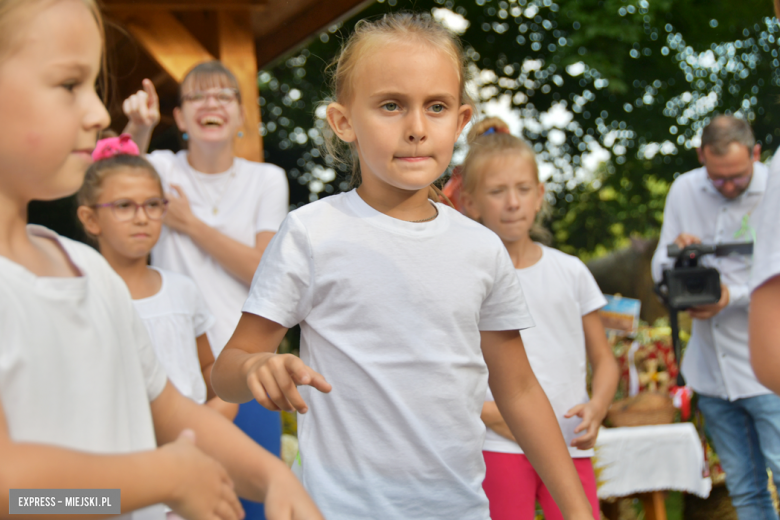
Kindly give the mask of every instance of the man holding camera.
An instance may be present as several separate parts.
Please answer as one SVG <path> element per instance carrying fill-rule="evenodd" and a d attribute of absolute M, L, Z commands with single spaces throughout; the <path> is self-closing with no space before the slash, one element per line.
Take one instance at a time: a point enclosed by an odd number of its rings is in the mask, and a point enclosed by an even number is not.
<path fill-rule="evenodd" d="M 767 466 L 772 469 L 776 485 L 780 486 L 780 399 L 757 381 L 750 364 L 748 344 L 749 281 L 752 257 L 736 255 L 716 258 L 710 255 L 702 258 L 701 263 L 717 269 L 720 273 L 721 293 L 719 302 L 688 309 L 693 321 L 693 328 L 681 368 L 688 385 L 698 394 L 698 406 L 703 415 L 726 475 L 726 483 L 740 520 L 778 519 L 767 486 Z M 681 249 L 694 243 L 714 244 L 755 241 L 751 220 L 763 197 L 768 175 L 767 167 L 759 162 L 760 149 L 747 122 L 732 116 L 716 116 L 703 130 L 698 156 L 702 167 L 681 175 L 673 182 L 667 197 L 661 234 L 652 262 L 653 276 L 656 281 L 661 280 L 663 269 L 672 267 L 675 260 L 667 256 L 667 246 L 675 242 Z"/>

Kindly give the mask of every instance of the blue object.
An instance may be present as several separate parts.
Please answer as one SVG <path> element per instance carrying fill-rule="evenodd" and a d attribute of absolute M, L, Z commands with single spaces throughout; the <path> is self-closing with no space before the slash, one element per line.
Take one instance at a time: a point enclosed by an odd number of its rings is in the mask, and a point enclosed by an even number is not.
<path fill-rule="evenodd" d="M 704 417 L 705 424 L 726 475 L 726 483 L 732 502 L 740 520 L 777 520 L 778 516 L 773 507 L 771 496 L 767 488 L 767 467 L 771 468 L 776 486 L 780 486 L 780 398 L 772 393 L 732 401 L 699 394 L 698 406 Z"/>
<path fill-rule="evenodd" d="M 188 135 L 185 131 L 182 135 L 182 139 L 185 141 L 187 141 L 189 136 Z"/>
<path fill-rule="evenodd" d="M 267 410 L 253 400 L 239 406 L 239 410 L 234 422 L 240 429 L 269 452 L 279 457 L 281 450 L 281 438 L 282 430 L 280 413 Z M 246 513 L 245 520 L 265 520 L 263 504 L 241 498 L 241 503 Z"/>

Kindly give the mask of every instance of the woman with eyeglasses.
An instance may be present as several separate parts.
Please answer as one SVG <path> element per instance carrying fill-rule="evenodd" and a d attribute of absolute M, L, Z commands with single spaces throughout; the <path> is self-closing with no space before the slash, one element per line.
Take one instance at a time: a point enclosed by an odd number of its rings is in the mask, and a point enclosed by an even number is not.
<path fill-rule="evenodd" d="M 174 153 L 168 150 L 156 150 L 145 156 L 159 173 L 165 189 L 168 204 L 160 239 L 151 254 L 151 265 L 188 275 L 195 281 L 217 322 L 206 332 L 214 355 L 218 355 L 231 336 L 239 320 L 251 281 L 266 247 L 286 216 L 289 200 L 289 190 L 285 172 L 275 165 L 253 162 L 234 156 L 234 138 L 241 135 L 245 122 L 238 82 L 233 74 L 218 60 L 196 65 L 185 77 L 180 86 L 180 104 L 172 113 L 188 149 Z M 153 130 L 160 118 L 158 98 L 151 80 L 144 80 L 143 89 L 125 100 L 123 108 L 129 120 L 125 132 L 130 134 L 142 150 L 146 150 Z M 281 421 L 278 412 L 268 411 L 253 401 L 241 406 L 234 422 L 269 451 L 280 455 Z M 248 518 L 262 518 L 260 507 L 244 502 Z"/>

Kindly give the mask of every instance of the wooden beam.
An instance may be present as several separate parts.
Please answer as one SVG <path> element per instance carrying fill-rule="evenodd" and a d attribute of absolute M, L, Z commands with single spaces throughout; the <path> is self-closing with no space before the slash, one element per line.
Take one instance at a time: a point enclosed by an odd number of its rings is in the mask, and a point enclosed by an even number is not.
<path fill-rule="evenodd" d="M 260 69 L 264 68 L 275 60 L 302 45 L 330 26 L 351 16 L 373 2 L 373 0 L 330 0 L 326 1 L 317 1 L 277 24 L 272 31 L 257 38 L 256 42 L 257 62 Z"/>
<path fill-rule="evenodd" d="M 124 22 L 128 30 L 142 46 L 152 57 L 176 82 L 180 83 L 191 68 L 199 63 L 215 59 L 187 29 L 171 14 L 167 12 L 140 12 L 124 17 Z"/>
<path fill-rule="evenodd" d="M 262 138 L 259 132 L 260 117 L 257 61 L 254 38 L 251 23 L 251 17 L 249 11 L 239 12 L 219 11 L 217 17 L 220 61 L 234 73 L 238 81 L 241 95 L 245 118 L 243 137 L 235 139 L 235 155 L 253 161 L 262 162 L 263 158 L 262 145 Z"/>
<path fill-rule="evenodd" d="M 129 0 L 103 0 L 102 4 L 102 8 L 107 11 L 122 10 L 134 12 L 140 10 L 171 11 L 182 11 L 203 10 L 222 11 L 238 10 L 240 11 L 264 9 L 268 4 L 270 0 L 139 0 L 135 1 Z"/>

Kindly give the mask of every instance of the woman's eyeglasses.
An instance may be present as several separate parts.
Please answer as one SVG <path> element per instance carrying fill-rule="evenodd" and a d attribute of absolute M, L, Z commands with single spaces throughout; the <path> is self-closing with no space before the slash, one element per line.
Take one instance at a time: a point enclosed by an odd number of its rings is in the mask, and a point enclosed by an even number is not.
<path fill-rule="evenodd" d="M 213 97 L 220 105 L 227 105 L 239 99 L 239 92 L 237 89 L 229 88 L 223 88 L 215 91 L 195 91 L 184 94 L 181 97 L 182 102 L 189 102 L 195 105 L 202 105 L 207 101 L 209 97 Z"/>
<path fill-rule="evenodd" d="M 159 220 L 163 218 L 167 210 L 168 199 L 160 198 L 150 198 L 142 204 L 138 204 L 132 200 L 126 199 L 122 199 L 111 202 L 100 204 L 96 204 L 91 207 L 95 208 L 110 207 L 115 218 L 120 222 L 129 221 L 135 218 L 139 208 L 142 208 L 148 218 L 152 220 Z"/>

